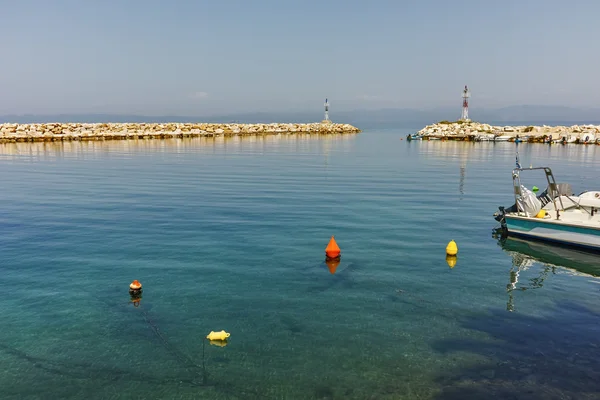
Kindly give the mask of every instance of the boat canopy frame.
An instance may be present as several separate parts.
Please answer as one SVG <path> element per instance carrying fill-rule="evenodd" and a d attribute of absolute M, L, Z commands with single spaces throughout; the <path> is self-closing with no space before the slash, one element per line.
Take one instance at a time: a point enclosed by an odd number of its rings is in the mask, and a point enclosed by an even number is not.
<path fill-rule="evenodd" d="M 548 194 L 552 201 L 556 212 L 556 219 L 560 219 L 559 210 L 557 206 L 557 197 L 560 204 L 561 210 L 564 210 L 564 206 L 561 198 L 559 189 L 553 174 L 551 168 L 547 167 L 531 167 L 527 168 L 517 168 L 513 169 L 512 174 L 515 203 L 517 208 L 517 215 L 521 216 L 522 215 L 527 216 L 524 210 L 521 209 L 519 199 L 523 199 L 523 194 L 521 188 L 521 184 L 520 173 L 524 171 L 543 170 L 548 183 Z"/>

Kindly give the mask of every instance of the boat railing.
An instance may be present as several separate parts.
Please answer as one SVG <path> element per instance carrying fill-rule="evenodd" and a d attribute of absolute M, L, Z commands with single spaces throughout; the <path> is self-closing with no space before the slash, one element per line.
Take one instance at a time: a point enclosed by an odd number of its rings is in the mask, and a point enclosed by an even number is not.
<path fill-rule="evenodd" d="M 517 209 L 517 214 L 527 216 L 527 213 L 521 209 L 519 200 L 523 198 L 523 194 L 521 189 L 522 185 L 521 184 L 520 173 L 524 171 L 544 170 L 548 185 L 548 195 L 552 201 L 556 212 L 556 219 L 559 219 L 559 209 L 557 205 L 557 197 L 560 204 L 560 210 L 564 210 L 564 206 L 561 198 L 559 189 L 551 169 L 548 167 L 530 167 L 528 168 L 515 168 L 512 172 L 513 183 L 515 202 Z"/>

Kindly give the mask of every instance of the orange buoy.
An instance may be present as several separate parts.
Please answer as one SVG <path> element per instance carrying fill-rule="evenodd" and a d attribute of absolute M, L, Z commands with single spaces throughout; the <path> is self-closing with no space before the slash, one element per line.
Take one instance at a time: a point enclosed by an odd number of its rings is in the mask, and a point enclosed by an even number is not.
<path fill-rule="evenodd" d="M 335 240 L 333 234 L 325 250 L 327 260 L 328 259 L 335 259 L 340 257 L 341 255 L 341 251 Z"/>
<path fill-rule="evenodd" d="M 130 289 L 135 290 L 140 290 L 142 287 L 141 283 L 137 280 L 134 280 L 130 285 Z"/>
<path fill-rule="evenodd" d="M 339 257 L 336 259 L 330 259 L 326 260 L 326 264 L 331 274 L 335 274 L 337 268 L 340 264 L 340 259 Z"/>
<path fill-rule="evenodd" d="M 138 294 L 142 291 L 142 287 L 141 283 L 137 280 L 134 280 L 129 286 L 130 289 L 129 290 L 130 294 Z"/>

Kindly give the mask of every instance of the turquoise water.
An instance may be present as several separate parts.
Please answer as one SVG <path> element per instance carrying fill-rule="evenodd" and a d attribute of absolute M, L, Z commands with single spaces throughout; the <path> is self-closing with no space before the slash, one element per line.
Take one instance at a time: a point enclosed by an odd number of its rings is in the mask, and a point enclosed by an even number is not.
<path fill-rule="evenodd" d="M 552 166 L 558 181 L 571 183 L 575 192 L 597 188 L 600 153 L 599 146 L 554 146 L 502 143 L 406 142 L 404 129 L 368 130 L 356 136 L 301 136 L 0 145 L 0 277 L 0 365 L 0 398 L 5 399 L 467 399 L 522 399 L 597 398 L 600 387 L 600 281 L 594 272 L 595 257 L 571 253 L 567 261 L 544 248 L 534 255 L 526 245 L 510 248 L 492 236 L 496 207 L 512 205 L 512 172 L 517 147 L 522 163 Z M 339 266 L 324 264 L 324 249 L 332 234 L 343 251 Z M 456 265 L 451 269 L 445 260 L 445 246 L 453 238 L 460 246 Z M 137 308 L 130 300 L 127 285 L 137 278 L 145 289 Z M 209 332 L 222 330 L 232 333 L 225 347 L 215 346 L 205 339 Z M 542 174 L 528 184 L 544 188 Z"/>

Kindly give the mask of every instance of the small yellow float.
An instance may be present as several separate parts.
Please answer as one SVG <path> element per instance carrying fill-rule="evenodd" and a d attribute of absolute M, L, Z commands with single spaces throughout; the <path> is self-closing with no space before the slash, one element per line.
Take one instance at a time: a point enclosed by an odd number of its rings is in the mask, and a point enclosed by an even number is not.
<path fill-rule="evenodd" d="M 230 333 L 226 332 L 223 330 L 219 332 L 217 332 L 211 331 L 207 336 L 206 338 L 211 341 L 215 341 L 218 340 L 223 341 L 227 340 L 230 336 Z"/>

